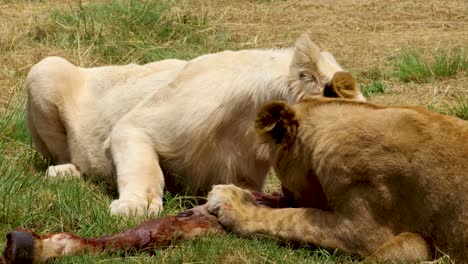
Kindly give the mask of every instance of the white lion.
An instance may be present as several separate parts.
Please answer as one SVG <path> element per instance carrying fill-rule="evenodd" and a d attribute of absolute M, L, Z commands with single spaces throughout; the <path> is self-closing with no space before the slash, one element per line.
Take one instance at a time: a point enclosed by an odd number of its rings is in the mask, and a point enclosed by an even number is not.
<path fill-rule="evenodd" d="M 253 122 L 260 107 L 270 100 L 283 100 L 290 103 L 295 103 L 304 96 L 322 93 L 327 83 L 332 95 L 359 100 L 364 100 L 350 75 L 343 71 L 330 53 L 322 52 L 305 34 L 297 40 L 294 48 L 285 49 L 226 51 L 214 54 L 204 55 L 189 61 L 175 60 L 164 60 L 144 65 L 111 66 L 91 68 L 79 68 L 61 58 L 55 57 L 46 58 L 32 67 L 26 81 L 28 94 L 27 113 L 28 126 L 35 145 L 39 152 L 57 164 L 48 169 L 48 176 L 93 174 L 118 185 L 119 198 L 111 203 L 110 210 L 113 214 L 158 214 L 163 208 L 162 198 L 164 185 L 171 191 L 189 191 L 195 194 L 203 194 L 209 191 L 214 184 L 231 183 L 254 190 L 260 190 L 269 169 L 268 156 L 256 140 Z"/>

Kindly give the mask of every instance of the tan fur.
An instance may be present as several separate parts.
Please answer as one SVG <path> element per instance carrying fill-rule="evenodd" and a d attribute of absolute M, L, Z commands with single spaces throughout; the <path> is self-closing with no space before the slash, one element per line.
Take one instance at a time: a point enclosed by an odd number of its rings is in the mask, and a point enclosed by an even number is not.
<path fill-rule="evenodd" d="M 453 117 L 441 115 L 419 107 L 388 107 L 339 99 L 309 98 L 295 105 L 279 102 L 268 103 L 259 113 L 256 124 L 257 130 L 270 149 L 270 160 L 274 165 L 283 186 L 304 208 L 273 209 L 255 206 L 251 193 L 232 185 L 218 185 L 209 193 L 208 209 L 217 214 L 222 224 L 243 235 L 260 233 L 289 240 L 311 243 L 329 249 L 340 249 L 346 252 L 368 258 L 367 262 L 416 262 L 433 259 L 436 249 L 449 254 L 458 263 L 468 263 L 468 122 Z"/>
<path fill-rule="evenodd" d="M 331 81 L 335 73 L 343 71 L 330 54 L 321 50 L 304 34 L 297 42 L 294 48 L 277 50 L 244 50 L 235 52 L 229 51 L 201 56 L 190 61 L 165 60 L 144 65 L 111 66 L 92 68 L 79 68 L 61 58 L 53 57 L 47 58 L 32 67 L 26 81 L 28 93 L 28 126 L 38 151 L 58 164 L 48 169 L 49 176 L 93 174 L 116 184 L 119 192 L 119 199 L 113 201 L 110 207 L 112 213 L 119 214 L 142 213 L 158 213 L 162 208 L 162 193 L 165 186 L 172 191 L 188 191 L 202 194 L 208 192 L 213 184 L 232 183 L 255 190 L 260 190 L 270 165 L 264 157 L 263 147 L 256 142 L 255 133 L 251 124 L 261 106 L 271 100 L 283 100 L 293 103 L 307 95 L 320 94 L 325 84 Z M 356 100 L 365 100 L 357 89 L 354 96 Z M 352 78 L 349 73 L 344 73 L 337 78 Z"/>

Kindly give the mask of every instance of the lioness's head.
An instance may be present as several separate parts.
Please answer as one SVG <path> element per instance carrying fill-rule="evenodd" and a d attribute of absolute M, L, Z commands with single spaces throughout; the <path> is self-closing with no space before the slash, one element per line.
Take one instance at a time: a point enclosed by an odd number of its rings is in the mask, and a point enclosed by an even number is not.
<path fill-rule="evenodd" d="M 276 170 L 276 174 L 280 181 L 284 190 L 286 189 L 293 197 L 299 206 L 312 206 L 316 207 L 325 206 L 324 198 L 320 196 L 321 188 L 318 184 L 313 167 L 312 156 L 313 152 L 304 140 L 304 135 L 313 133 L 314 126 L 309 123 L 303 124 L 305 116 L 301 107 L 307 107 L 309 103 L 305 106 L 300 103 L 297 105 L 290 105 L 285 102 L 279 101 L 274 101 L 265 105 L 258 114 L 255 121 L 255 128 L 260 140 L 264 147 L 270 161 Z M 319 96 L 315 96 L 309 100 L 320 102 L 324 100 L 331 100 Z M 301 199 L 309 200 L 315 200 L 315 204 L 301 203 Z M 311 194 L 317 196 L 312 199 L 306 196 Z M 335 92 L 342 93 L 341 88 L 339 88 Z"/>
<path fill-rule="evenodd" d="M 300 121 L 293 107 L 282 101 L 274 101 L 265 105 L 258 114 L 255 121 L 255 128 L 258 135 L 270 162 L 274 167 L 277 176 L 281 183 L 283 190 L 293 195 L 296 202 L 300 197 L 302 192 L 307 190 L 309 187 L 308 173 L 310 164 L 307 163 L 308 158 L 303 155 L 308 155 L 298 138 L 297 134 L 300 127 Z"/>
<path fill-rule="evenodd" d="M 256 132 L 264 143 L 273 146 L 277 149 L 290 149 L 294 144 L 299 124 L 299 120 L 298 115 L 294 109 L 297 105 L 290 105 L 282 101 L 272 101 L 264 106 L 258 113 L 255 122 Z M 313 105 L 313 102 L 318 103 L 331 100 L 323 97 L 346 99 L 356 101 L 365 101 L 352 75 L 347 72 L 338 72 L 333 75 L 330 81 L 326 83 L 321 95 L 310 96 L 305 99 L 307 105 Z"/>
<path fill-rule="evenodd" d="M 320 51 L 320 48 L 312 41 L 306 32 L 296 42 L 294 48 L 294 53 L 289 72 L 289 85 L 298 96 L 299 98 L 308 95 L 315 95 L 322 94 L 327 97 L 337 97 L 350 99 L 358 101 L 366 101 L 358 87 L 353 76 L 348 72 L 343 71 L 334 58 L 330 53 Z"/>

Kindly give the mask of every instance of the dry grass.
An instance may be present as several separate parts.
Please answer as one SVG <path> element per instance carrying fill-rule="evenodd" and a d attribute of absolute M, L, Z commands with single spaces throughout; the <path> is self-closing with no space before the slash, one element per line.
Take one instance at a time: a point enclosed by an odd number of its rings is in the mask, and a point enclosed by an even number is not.
<path fill-rule="evenodd" d="M 73 27 L 51 15 L 53 9 L 74 13 L 79 7 L 79 1 L 46 0 L 42 1 L 0 0 L 0 174 L 0 182 L 16 187 L 9 179 L 30 178 L 44 186 L 24 197 L 21 189 L 13 193 L 0 190 L 0 200 L 7 200 L 11 197 L 28 202 L 35 192 L 40 194 L 35 198 L 38 202 L 31 205 L 37 212 L 28 215 L 27 208 L 2 207 L 4 211 L 16 215 L 10 219 L 0 211 L 0 234 L 19 225 L 29 224 L 41 231 L 58 231 L 62 229 L 87 235 L 100 235 L 130 226 L 135 223 L 119 220 L 116 225 L 105 211 L 110 198 L 105 193 L 105 188 L 88 183 L 77 183 L 45 182 L 39 175 L 43 173 L 44 161 L 39 161 L 29 146 L 22 115 L 15 116 L 18 120 L 9 120 L 9 114 L 18 101 L 24 100 L 23 81 L 30 67 L 45 56 L 54 55 L 62 56 L 79 65 L 87 67 L 112 63 L 143 62 L 149 59 L 169 56 L 187 58 L 224 49 L 267 48 L 290 46 L 299 35 L 307 31 L 320 46 L 331 52 L 344 67 L 354 73 L 362 85 L 368 87 L 371 102 L 387 104 L 421 104 L 445 113 L 467 115 L 468 79 L 467 71 L 463 70 L 451 76 L 431 79 L 429 83 L 402 82 L 395 75 L 394 66 L 402 50 L 410 48 L 419 51 L 421 56 L 430 58 L 440 50 L 458 50 L 467 55 L 468 39 L 468 3 L 464 0 L 443 1 L 439 0 L 415 1 L 329 0 L 199 0 L 175 1 L 164 17 L 178 32 L 162 40 L 151 33 L 120 38 L 112 35 L 112 31 L 104 32 L 107 47 L 111 47 L 114 41 L 136 41 L 142 45 L 109 54 L 102 44 L 88 40 L 84 34 L 79 43 L 71 41 L 60 42 L 60 34 L 69 32 L 78 36 L 83 31 L 73 31 Z M 314 260 L 320 262 L 334 263 L 342 261 L 351 262 L 333 255 L 314 257 L 321 252 L 311 253 L 307 250 L 291 251 L 286 248 L 273 248 L 274 244 L 262 241 L 241 241 L 231 237 L 215 238 L 209 237 L 163 252 L 160 256 L 170 262 L 178 262 L 207 259 L 218 254 L 229 263 L 248 261 L 289 263 Z M 74 199 L 67 200 L 67 195 L 75 195 L 76 190 L 81 190 L 93 203 L 84 205 L 58 221 L 53 214 L 75 205 Z M 82 258 L 64 259 L 62 263 L 95 263 L 97 258 L 86 256 Z M 155 259 L 140 255 L 130 261 L 149 263 Z M 267 186 L 268 191 L 276 189 L 279 183 L 272 177 Z M 80 213 L 87 210 L 87 205 L 95 209 L 97 216 L 89 216 Z M 97 3 L 106 3 L 110 1 L 81 1 L 84 7 Z M 181 206 L 166 205 L 170 212 L 179 210 Z M 108 262 L 115 262 L 105 256 L 97 259 Z M 204 38 L 187 39 L 191 33 Z M 232 245 L 232 249 L 220 246 L 220 242 Z M 53 200 L 61 195 L 64 199 L 59 202 Z M 101 220 L 102 225 L 95 225 L 96 218 Z M 196 21 L 190 25 L 187 32 L 187 21 Z M 7 178 L 6 173 L 19 176 Z M 53 218 L 47 213 L 50 207 L 52 211 Z M 77 193 L 76 197 L 82 197 L 83 193 Z M 121 263 L 121 258 L 117 257 L 115 261 Z"/>
<path fill-rule="evenodd" d="M 357 74 L 384 64 L 398 54 L 401 49 L 411 47 L 428 54 L 439 48 L 449 49 L 458 48 L 465 49 L 468 42 L 467 4 L 464 0 L 452 1 L 431 0 L 427 1 L 362 1 L 354 0 L 324 1 L 237 1 L 194 0 L 190 1 L 177 1 L 176 8 L 172 10 L 174 17 L 187 10 L 200 16 L 206 16 L 206 37 L 219 40 L 203 48 L 207 52 L 228 48 L 232 49 L 276 47 L 289 46 L 303 31 L 308 31 L 321 46 L 333 53 L 344 66 Z M 24 77 L 31 65 L 47 55 L 61 55 L 78 64 L 87 66 L 108 63 L 92 56 L 83 48 L 62 49 L 55 46 L 51 47 L 37 40 L 45 32 L 44 27 L 51 24 L 49 12 L 51 8 L 62 8 L 66 10 L 76 6 L 76 2 L 48 1 L 41 2 L 37 1 L 0 2 L 0 104 L 0 110 L 5 106 L 12 94 L 20 93 Z M 388 104 L 415 103 L 426 105 L 431 101 L 426 100 L 427 89 L 442 91 L 449 89 L 449 93 L 436 93 L 436 100 L 452 99 L 451 94 L 468 94 L 466 86 L 457 77 L 416 87 L 411 84 L 387 83 L 388 88 L 394 93 L 383 101 Z M 466 72 L 458 77 L 466 78 Z M 362 82 L 371 82 L 363 77 Z M 384 102 L 378 98 L 377 102 Z"/>

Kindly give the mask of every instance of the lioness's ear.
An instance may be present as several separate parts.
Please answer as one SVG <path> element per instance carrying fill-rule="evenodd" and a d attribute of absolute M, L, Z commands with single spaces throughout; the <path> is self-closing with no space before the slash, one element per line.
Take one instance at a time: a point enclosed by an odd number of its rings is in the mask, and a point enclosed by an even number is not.
<path fill-rule="evenodd" d="M 267 104 L 260 110 L 255 121 L 255 127 L 258 134 L 268 141 L 273 140 L 277 144 L 290 146 L 295 138 L 299 124 L 294 111 L 286 102 L 275 101 Z"/>
<path fill-rule="evenodd" d="M 350 73 L 346 72 L 338 72 L 333 75 L 331 80 L 325 85 L 323 93 L 325 97 L 335 98 L 339 97 L 344 98 L 353 98 L 356 94 L 358 90 L 356 84 L 354 77 Z"/>
<path fill-rule="evenodd" d="M 325 86 L 323 92 L 323 96 L 327 97 L 336 98 L 341 98 L 352 99 L 360 101 L 365 101 L 365 99 L 362 95 L 360 91 L 352 74 L 348 72 L 341 71 L 335 73 L 332 78 Z"/>

